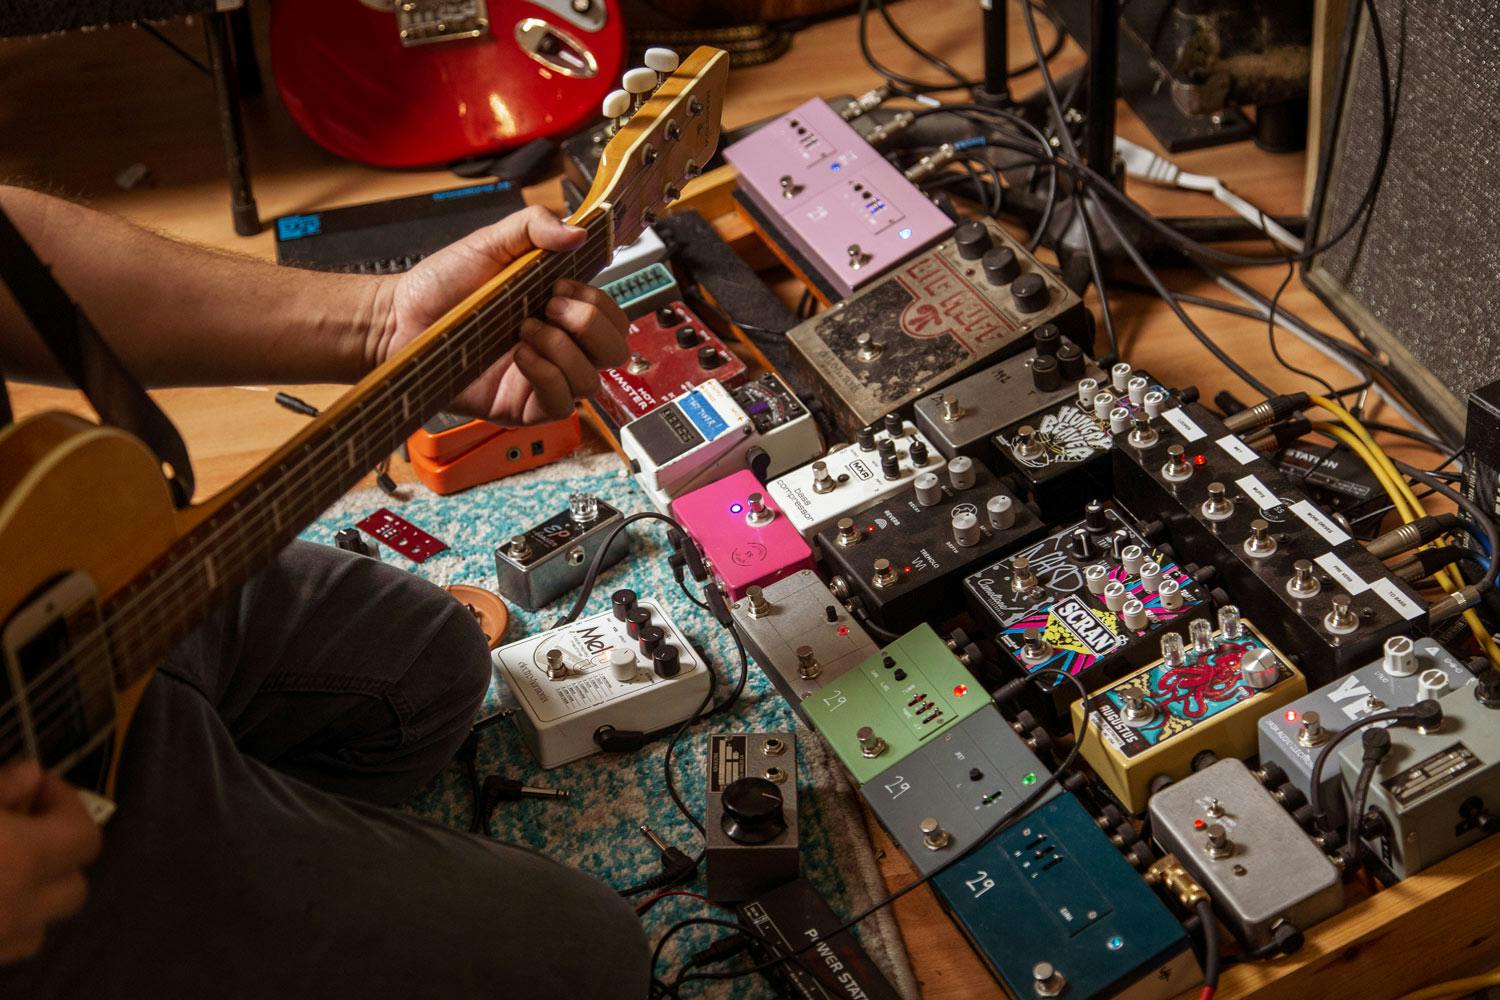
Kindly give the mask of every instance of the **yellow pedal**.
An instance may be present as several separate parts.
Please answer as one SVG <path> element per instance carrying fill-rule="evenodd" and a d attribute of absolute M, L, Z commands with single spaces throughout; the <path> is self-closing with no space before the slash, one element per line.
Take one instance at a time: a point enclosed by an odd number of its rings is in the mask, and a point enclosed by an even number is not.
<path fill-rule="evenodd" d="M 1258 719 L 1307 692 L 1307 681 L 1285 655 L 1231 605 L 1219 609 L 1217 629 L 1209 620 L 1193 620 L 1185 637 L 1180 631 L 1162 634 L 1162 658 L 1072 705 L 1073 724 L 1082 755 L 1125 807 L 1134 814 L 1144 812 L 1154 783 L 1161 779 L 1177 780 L 1192 772 L 1194 758 L 1208 750 L 1221 757 L 1247 758 L 1256 754 Z M 1084 727 L 1085 706 L 1090 714 Z"/>

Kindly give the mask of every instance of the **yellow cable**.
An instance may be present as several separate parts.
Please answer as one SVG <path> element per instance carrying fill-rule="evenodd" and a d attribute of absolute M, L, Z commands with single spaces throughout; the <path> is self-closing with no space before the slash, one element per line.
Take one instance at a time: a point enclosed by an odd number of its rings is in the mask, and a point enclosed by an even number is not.
<path fill-rule="evenodd" d="M 1500 986 L 1500 968 L 1484 974 L 1462 979 L 1458 979 L 1436 984 L 1404 995 L 1400 1000 L 1446 1000 L 1494 987 Z"/>

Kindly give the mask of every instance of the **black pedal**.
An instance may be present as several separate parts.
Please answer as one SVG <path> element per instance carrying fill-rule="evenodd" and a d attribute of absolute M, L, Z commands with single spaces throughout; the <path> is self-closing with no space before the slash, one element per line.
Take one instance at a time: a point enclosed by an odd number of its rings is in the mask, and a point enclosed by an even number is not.
<path fill-rule="evenodd" d="M 1330 513 L 1339 516 L 1354 537 L 1370 540 L 1380 533 L 1382 518 L 1378 515 L 1389 508 L 1389 499 L 1370 468 L 1345 446 L 1330 447 L 1315 443 L 1297 442 L 1275 452 L 1271 458 L 1294 482 L 1300 484 L 1310 496 Z"/>
<path fill-rule="evenodd" d="M 834 593 L 856 599 L 873 620 L 890 631 L 903 632 L 921 622 L 935 620 L 934 611 L 958 606 L 963 574 L 993 558 L 999 552 L 1030 540 L 1046 529 L 1034 509 L 1020 500 L 977 460 L 962 456 L 918 474 L 912 485 L 884 501 L 856 512 L 817 534 L 817 545 Z"/>
<path fill-rule="evenodd" d="M 798 876 L 800 867 L 795 738 L 791 733 L 710 734 L 704 822 L 705 831 L 706 893 L 715 902 L 734 902 L 752 898 Z"/>
<path fill-rule="evenodd" d="M 844 923 L 812 885 L 801 877 L 738 907 L 741 922 L 752 934 L 751 953 L 759 964 L 796 951 L 811 942 L 815 943 L 798 958 L 769 965 L 763 972 L 778 996 L 812 1000 L 848 1000 L 855 997 L 870 1000 L 900 1000 L 900 996 L 848 930 L 834 932 Z"/>

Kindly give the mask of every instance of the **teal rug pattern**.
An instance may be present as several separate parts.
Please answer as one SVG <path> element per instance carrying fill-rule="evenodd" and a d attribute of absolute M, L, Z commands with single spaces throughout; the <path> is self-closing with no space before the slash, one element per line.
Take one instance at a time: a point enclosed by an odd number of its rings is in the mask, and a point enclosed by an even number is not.
<path fill-rule="evenodd" d="M 701 850 L 702 838 L 671 803 L 663 776 L 664 738 L 633 754 L 597 755 L 551 770 L 542 770 L 530 756 L 512 720 L 487 728 L 479 745 L 480 776 L 497 772 L 529 783 L 569 790 L 572 799 L 500 803 L 490 827 L 496 839 L 523 844 L 619 888 L 639 883 L 659 872 L 656 852 L 638 829 L 643 824 L 689 855 Z M 348 494 L 302 534 L 303 539 L 329 545 L 335 532 L 385 506 L 451 546 L 419 566 L 385 546 L 380 558 L 440 584 L 469 583 L 495 590 L 495 546 L 563 509 L 571 492 L 592 492 L 628 514 L 650 508 L 614 455 L 597 455 L 565 462 L 443 498 L 415 485 L 402 486 L 403 503 L 371 488 Z M 744 694 L 732 713 L 695 725 L 678 744 L 673 775 L 690 809 L 701 817 L 708 732 L 796 732 L 802 870 L 840 914 L 853 913 L 884 893 L 853 788 L 818 736 L 800 727 L 794 713 L 752 662 Z M 609 594 L 623 586 L 660 601 L 719 674 L 719 697 L 731 689 L 741 670 L 731 638 L 708 614 L 687 601 L 670 573 L 664 523 L 645 520 L 629 526 L 631 553 L 600 576 L 584 615 L 609 609 Z M 464 831 L 470 823 L 471 793 L 460 766 L 453 764 L 404 807 L 407 811 Z M 888 911 L 881 911 L 859 927 L 861 942 L 903 995 L 918 995 L 898 930 Z M 689 897 L 675 896 L 661 900 L 643 919 L 653 947 L 665 927 L 692 916 L 733 919 L 730 913 Z M 676 970 L 685 959 L 728 931 L 700 925 L 675 936 L 664 951 L 658 974 Z M 577 596 L 572 592 L 535 614 L 513 606 L 507 643 L 552 626 Z M 764 980 L 751 976 L 685 995 L 748 998 L 774 995 Z M 486 699 L 485 714 L 516 703 L 497 677 Z M 580 914 L 576 931 L 586 940 L 587 914 Z M 702 879 L 683 888 L 702 892 Z M 727 967 L 747 964 L 743 956 Z"/>

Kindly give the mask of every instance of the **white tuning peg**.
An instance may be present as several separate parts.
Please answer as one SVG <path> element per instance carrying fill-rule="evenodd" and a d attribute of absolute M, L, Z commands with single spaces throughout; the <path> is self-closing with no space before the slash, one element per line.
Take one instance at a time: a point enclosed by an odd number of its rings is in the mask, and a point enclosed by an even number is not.
<path fill-rule="evenodd" d="M 647 95 L 656 87 L 656 72 L 646 67 L 639 67 L 627 71 L 622 77 L 622 88 L 632 96 L 631 111 L 637 110 L 645 101 Z"/>
<path fill-rule="evenodd" d="M 608 93 L 604 98 L 602 104 L 602 115 L 611 121 L 608 131 L 610 135 L 615 134 L 623 124 L 631 108 L 631 97 L 625 90 L 617 89 Z"/>
<path fill-rule="evenodd" d="M 678 56 L 673 50 L 663 47 L 652 47 L 645 51 L 643 59 L 645 66 L 656 72 L 656 86 L 660 86 L 667 76 L 677 69 L 680 61 Z"/>

